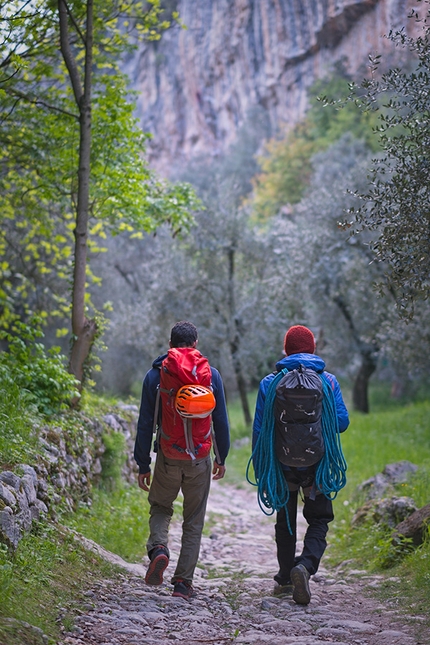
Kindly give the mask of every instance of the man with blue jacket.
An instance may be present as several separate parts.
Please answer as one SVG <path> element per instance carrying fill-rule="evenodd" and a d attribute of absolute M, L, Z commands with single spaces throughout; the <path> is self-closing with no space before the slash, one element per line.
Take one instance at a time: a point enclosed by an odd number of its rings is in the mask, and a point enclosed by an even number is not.
<path fill-rule="evenodd" d="M 321 558 L 326 548 L 326 537 L 329 522 L 334 519 L 332 501 L 314 487 L 317 464 L 305 468 L 282 466 L 289 491 L 289 499 L 286 506 L 278 511 L 275 532 L 279 570 L 274 577 L 276 583 L 274 591 L 276 595 L 292 592 L 294 601 L 307 606 L 311 598 L 309 583 L 309 577 L 317 572 Z M 309 329 L 301 325 L 294 325 L 287 331 L 284 341 L 284 352 L 286 356 L 275 365 L 278 372 L 285 368 L 290 371 L 303 366 L 324 374 L 331 385 L 333 391 L 337 417 L 340 432 L 345 431 L 349 424 L 349 418 L 338 381 L 335 376 L 325 371 L 325 362 L 315 354 L 315 337 Z M 257 398 L 253 429 L 253 449 L 256 444 L 262 427 L 265 401 L 268 389 L 276 374 L 272 372 L 261 381 Z M 297 502 L 299 489 L 302 489 L 304 498 L 303 514 L 308 524 L 301 555 L 296 555 Z"/>

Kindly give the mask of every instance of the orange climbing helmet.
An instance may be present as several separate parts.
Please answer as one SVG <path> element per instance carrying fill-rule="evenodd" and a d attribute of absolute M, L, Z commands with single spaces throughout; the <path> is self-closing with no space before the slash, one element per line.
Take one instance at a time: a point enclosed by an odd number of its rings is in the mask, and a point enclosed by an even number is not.
<path fill-rule="evenodd" d="M 177 411 L 182 417 L 191 418 L 204 418 L 210 415 L 214 409 L 216 404 L 215 398 L 211 388 L 199 385 L 185 385 L 178 390 L 175 400 L 175 406 Z"/>

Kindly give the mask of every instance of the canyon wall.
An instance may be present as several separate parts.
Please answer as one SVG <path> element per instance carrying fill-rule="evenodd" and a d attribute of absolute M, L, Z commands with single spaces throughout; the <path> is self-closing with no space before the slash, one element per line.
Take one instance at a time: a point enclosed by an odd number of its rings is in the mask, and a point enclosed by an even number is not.
<path fill-rule="evenodd" d="M 237 130 L 253 107 L 258 106 L 267 113 L 271 134 L 291 126 L 304 115 L 307 105 L 307 90 L 314 80 L 326 76 L 336 61 L 343 60 L 347 69 L 360 79 L 366 75 L 369 54 L 382 53 L 385 61 L 393 64 L 405 54 L 384 37 L 391 30 L 405 26 L 410 31 L 415 25 L 407 17 L 412 4 L 409 0 L 177 0 L 170 4 L 177 7 L 186 29 L 177 26 L 164 33 L 160 41 L 141 45 L 135 55 L 127 61 L 125 69 L 131 78 L 133 87 L 138 93 L 137 114 L 144 130 L 153 134 L 148 147 L 151 165 L 168 175 L 171 166 L 178 166 L 197 154 L 216 155 L 233 141 Z"/>

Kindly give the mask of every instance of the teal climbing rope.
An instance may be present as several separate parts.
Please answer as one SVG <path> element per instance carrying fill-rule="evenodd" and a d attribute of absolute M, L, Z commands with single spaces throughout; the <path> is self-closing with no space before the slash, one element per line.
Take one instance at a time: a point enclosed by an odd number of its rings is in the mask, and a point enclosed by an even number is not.
<path fill-rule="evenodd" d="M 275 444 L 274 402 L 277 384 L 289 370 L 283 369 L 271 382 L 267 390 L 261 430 L 246 469 L 246 477 L 248 482 L 257 487 L 258 502 L 262 511 L 267 515 L 271 515 L 287 505 L 289 498 L 289 491 L 282 467 L 276 455 Z M 330 499 L 334 499 L 339 491 L 345 486 L 347 465 L 342 451 L 339 428 L 334 395 L 331 383 L 326 375 L 322 373 L 323 399 L 321 420 L 323 437 L 325 446 L 325 452 L 317 467 L 315 479 L 316 488 Z M 250 479 L 249 473 L 251 462 L 254 466 L 255 482 Z"/>
<path fill-rule="evenodd" d="M 267 390 L 261 430 L 246 469 L 246 477 L 248 482 L 258 488 L 257 492 L 258 502 L 261 509 L 266 515 L 271 515 L 287 505 L 289 498 L 289 489 L 280 463 L 276 456 L 275 445 L 274 420 L 273 410 L 277 384 L 288 371 L 284 369 L 275 376 Z M 254 467 L 255 482 L 251 481 L 248 473 L 252 462 Z"/>
<path fill-rule="evenodd" d="M 325 452 L 317 467 L 315 479 L 317 489 L 330 499 L 334 500 L 338 493 L 346 484 L 346 476 L 347 464 L 342 450 L 335 399 L 331 383 L 326 375 L 322 372 L 321 376 L 323 389 L 322 418 L 321 416 L 323 438 L 325 447 Z"/>

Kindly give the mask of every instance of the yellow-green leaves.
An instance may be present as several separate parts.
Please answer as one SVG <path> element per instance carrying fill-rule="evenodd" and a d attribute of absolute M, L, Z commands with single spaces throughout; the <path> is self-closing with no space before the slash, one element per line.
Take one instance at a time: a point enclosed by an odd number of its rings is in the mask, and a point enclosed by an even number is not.
<path fill-rule="evenodd" d="M 58 3 L 35 0 L 29 4 L 13 2 L 0 4 L 0 98 L 2 117 L 0 124 L 0 250 L 2 261 L 0 272 L 0 326 L 9 326 L 17 316 L 26 318 L 35 312 L 43 313 L 49 324 L 58 317 L 58 337 L 65 335 L 65 322 L 70 315 L 70 289 L 73 279 L 76 219 L 78 196 L 80 132 L 79 113 L 66 65 L 59 50 Z M 120 71 L 121 55 L 136 45 L 129 36 L 132 32 L 140 38 L 156 39 L 179 18 L 175 11 L 169 16 L 157 0 L 94 0 L 93 63 L 91 70 L 92 92 L 91 153 L 89 175 L 88 250 L 90 263 L 92 254 L 104 252 L 107 235 L 125 232 L 134 237 L 153 231 L 163 223 L 168 223 L 175 232 L 186 229 L 192 221 L 191 211 L 198 205 L 192 189 L 186 184 L 171 185 L 154 177 L 145 160 L 145 142 L 148 135 L 143 134 L 134 116 L 134 97 L 128 90 L 128 80 Z M 87 1 L 83 0 L 69 0 L 67 6 L 70 51 L 84 87 Z M 100 282 L 87 266 L 86 281 L 95 286 Z M 91 297 L 87 292 L 85 299 L 87 310 L 92 313 Z"/>

